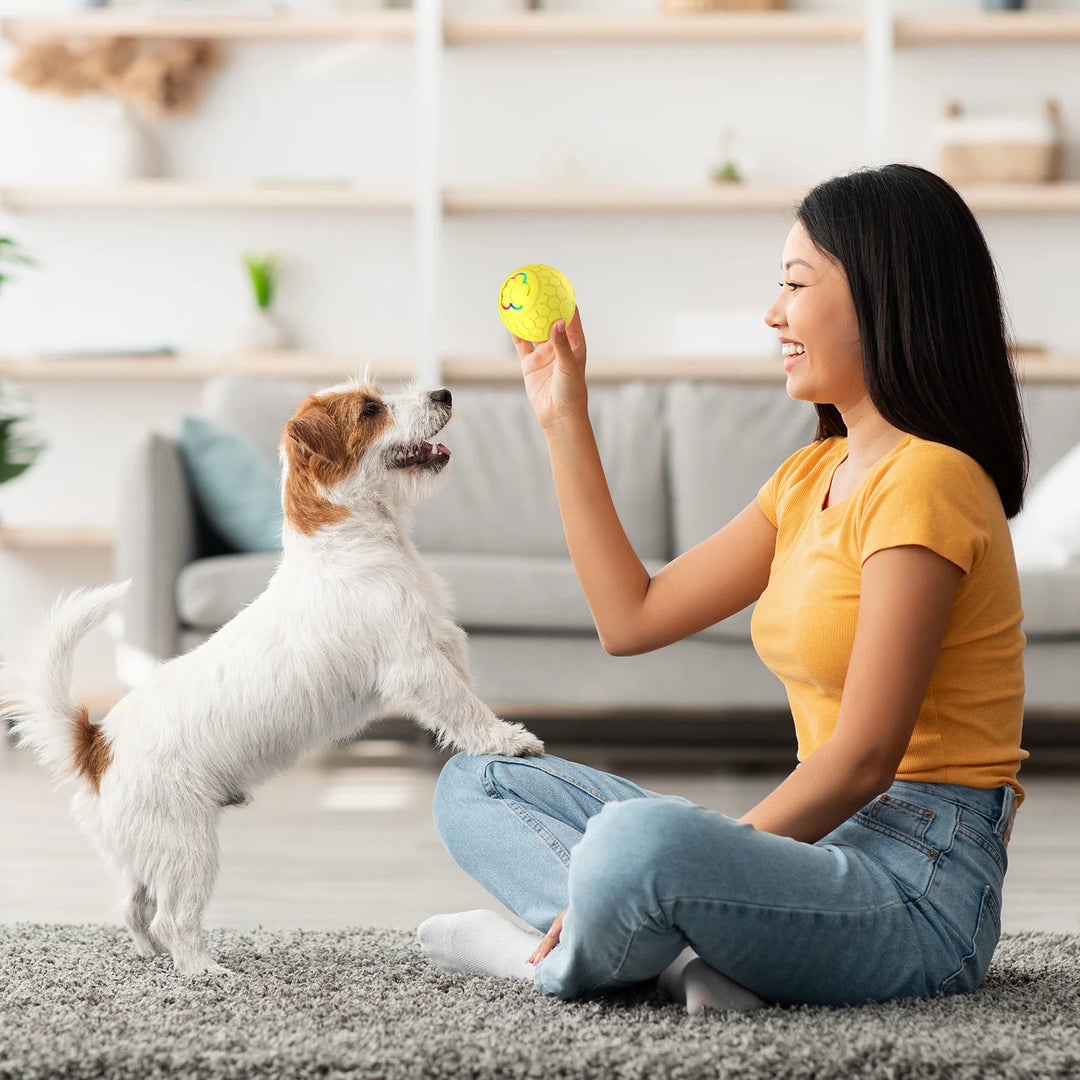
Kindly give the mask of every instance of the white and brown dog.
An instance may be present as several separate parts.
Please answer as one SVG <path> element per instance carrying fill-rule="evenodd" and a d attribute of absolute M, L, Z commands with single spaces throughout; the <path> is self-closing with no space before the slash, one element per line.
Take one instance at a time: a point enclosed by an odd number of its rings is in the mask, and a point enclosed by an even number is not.
<path fill-rule="evenodd" d="M 543 744 L 521 726 L 505 723 L 477 698 L 467 665 L 465 632 L 451 620 L 445 586 L 420 558 L 409 536 L 411 508 L 449 461 L 449 450 L 433 441 L 452 415 L 448 390 L 387 395 L 359 380 L 308 397 L 288 423 L 283 437 L 283 556 L 264 593 L 201 646 L 162 665 L 148 682 L 130 692 L 96 725 L 70 698 L 73 652 L 80 639 L 119 604 L 128 583 L 75 593 L 56 604 L 41 651 L 16 688 L 5 677 L 3 714 L 14 718 L 18 736 L 57 777 L 77 782 L 72 812 L 128 886 L 126 918 L 140 955 L 169 952 L 178 971 L 187 974 L 225 970 L 211 960 L 204 945 L 203 918 L 219 863 L 217 825 L 223 807 L 244 802 L 254 785 L 293 764 L 302 754 L 350 737 L 391 708 L 404 709 L 443 743 L 473 753 L 538 754 Z"/>

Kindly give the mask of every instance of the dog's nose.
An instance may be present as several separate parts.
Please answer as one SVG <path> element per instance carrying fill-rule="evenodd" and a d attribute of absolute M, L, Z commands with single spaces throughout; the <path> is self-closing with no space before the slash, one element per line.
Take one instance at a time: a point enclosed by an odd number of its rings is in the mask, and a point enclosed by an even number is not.
<path fill-rule="evenodd" d="M 434 402 L 449 405 L 452 403 L 452 394 L 447 388 L 441 388 L 430 393 L 430 399 Z"/>

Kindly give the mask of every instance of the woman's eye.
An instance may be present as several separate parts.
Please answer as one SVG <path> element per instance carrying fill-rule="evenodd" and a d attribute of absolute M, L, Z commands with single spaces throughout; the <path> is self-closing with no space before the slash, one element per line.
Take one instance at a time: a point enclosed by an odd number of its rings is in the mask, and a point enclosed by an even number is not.
<path fill-rule="evenodd" d="M 801 283 L 788 282 L 785 284 L 794 291 L 799 289 L 803 287 Z"/>

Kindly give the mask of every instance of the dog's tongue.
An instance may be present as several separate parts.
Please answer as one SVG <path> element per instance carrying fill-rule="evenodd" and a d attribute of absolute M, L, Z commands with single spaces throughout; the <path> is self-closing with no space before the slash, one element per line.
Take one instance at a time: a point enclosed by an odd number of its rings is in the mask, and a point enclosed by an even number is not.
<path fill-rule="evenodd" d="M 436 452 L 442 455 L 449 457 L 450 453 L 449 449 L 445 446 L 439 442 L 436 447 Z"/>

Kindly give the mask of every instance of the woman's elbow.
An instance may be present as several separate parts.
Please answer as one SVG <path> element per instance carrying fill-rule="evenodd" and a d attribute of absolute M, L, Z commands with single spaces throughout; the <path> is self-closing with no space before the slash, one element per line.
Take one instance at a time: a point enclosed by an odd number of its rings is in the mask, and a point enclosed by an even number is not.
<path fill-rule="evenodd" d="M 615 633 L 599 632 L 599 638 L 601 646 L 608 655 L 615 657 L 625 657 L 637 655 L 647 650 L 625 633 Z"/>

